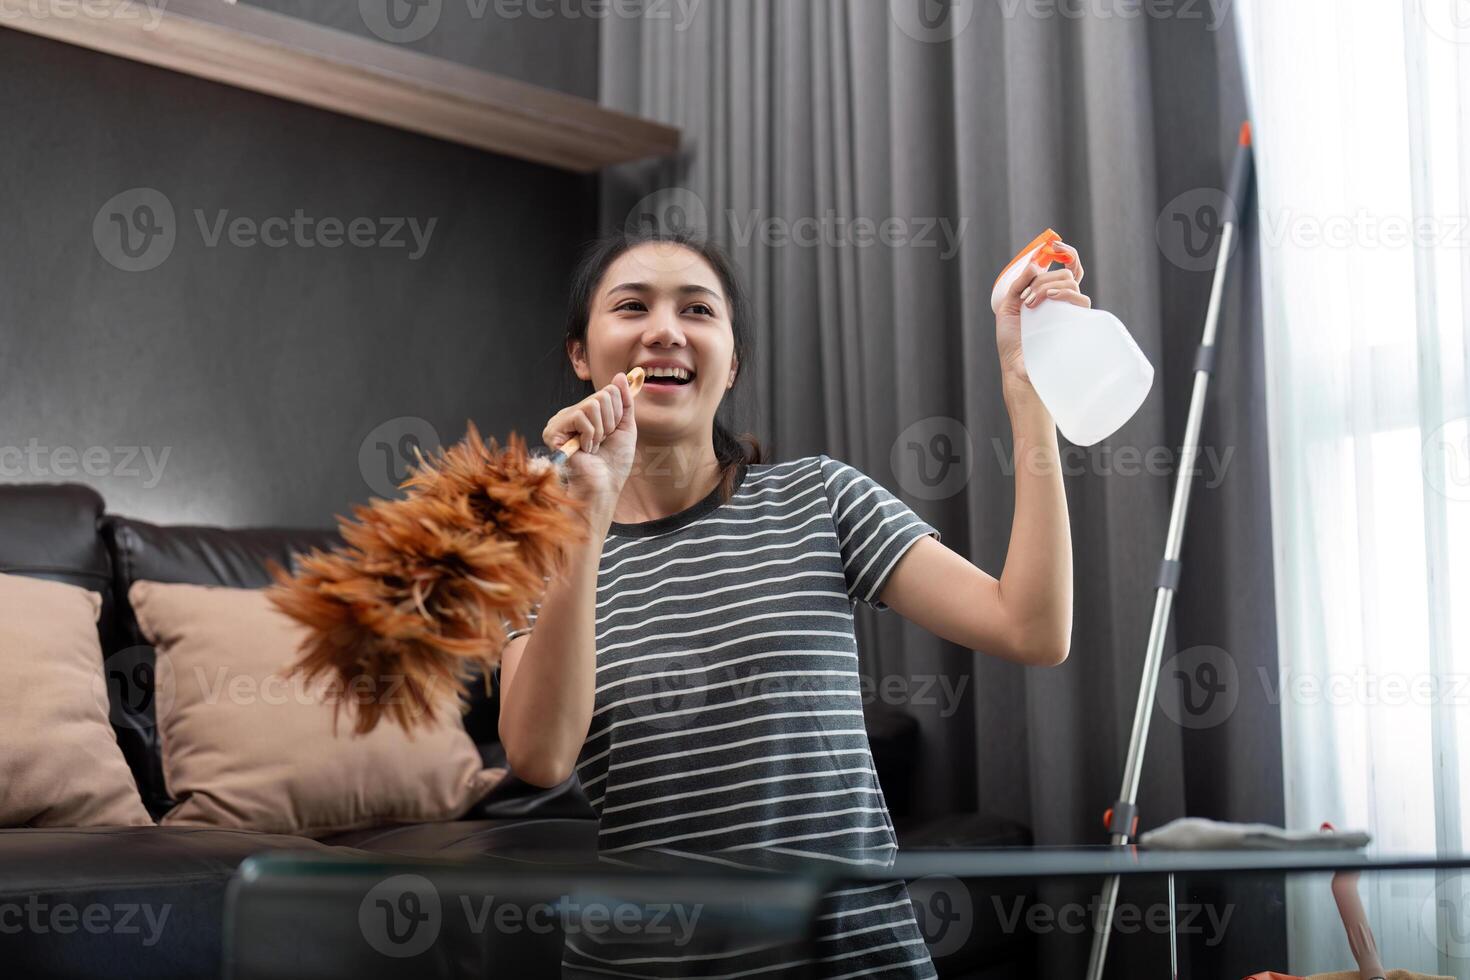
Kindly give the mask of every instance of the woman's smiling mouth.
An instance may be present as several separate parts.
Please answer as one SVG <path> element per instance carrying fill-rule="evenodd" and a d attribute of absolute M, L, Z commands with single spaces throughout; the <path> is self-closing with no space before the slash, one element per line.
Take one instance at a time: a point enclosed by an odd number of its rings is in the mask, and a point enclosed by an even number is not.
<path fill-rule="evenodd" d="M 684 367 L 662 365 L 658 366 L 643 365 L 646 376 L 645 387 L 665 390 L 684 387 L 692 383 L 695 372 Z"/>

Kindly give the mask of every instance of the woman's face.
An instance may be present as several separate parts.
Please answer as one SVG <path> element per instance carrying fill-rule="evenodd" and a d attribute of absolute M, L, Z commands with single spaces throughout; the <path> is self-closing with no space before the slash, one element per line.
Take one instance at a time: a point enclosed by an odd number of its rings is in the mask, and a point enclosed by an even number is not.
<path fill-rule="evenodd" d="M 707 438 L 723 394 L 733 385 L 738 368 L 729 307 L 718 275 L 701 256 L 682 246 L 646 242 L 627 251 L 609 266 L 592 299 L 585 350 L 573 341 L 568 350 L 578 377 L 601 389 L 619 372 L 642 366 L 650 374 L 637 398 L 636 416 L 641 440 L 645 434 L 660 442 Z M 689 374 L 687 383 L 652 376 L 656 364 L 684 368 Z"/>

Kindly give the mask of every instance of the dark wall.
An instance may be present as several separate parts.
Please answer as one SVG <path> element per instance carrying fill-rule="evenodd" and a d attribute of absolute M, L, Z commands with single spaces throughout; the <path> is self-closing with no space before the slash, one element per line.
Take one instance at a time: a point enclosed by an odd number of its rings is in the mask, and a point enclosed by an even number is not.
<path fill-rule="evenodd" d="M 111 510 L 162 522 L 323 525 L 392 482 L 389 465 L 411 436 L 454 442 L 472 417 L 486 434 L 538 433 L 550 413 L 567 276 L 578 245 L 594 232 L 595 181 L 7 30 L 0 30 L 2 236 L 0 244 L 0 482 L 86 482 L 102 492 Z M 534 81 L 595 96 L 597 23 L 586 19 L 555 24 L 570 49 L 592 51 L 592 60 L 535 60 Z M 490 54 L 513 51 L 513 32 L 527 30 L 529 52 L 545 43 L 546 21 L 497 22 Z M 124 226 L 136 258 L 123 250 Z M 516 57 L 506 73 L 529 67 Z"/>
<path fill-rule="evenodd" d="M 354 34 L 594 100 L 598 98 L 598 18 L 593 15 L 597 5 L 543 0 L 424 0 L 415 4 L 397 0 L 351 0 L 330 4 L 315 0 L 242 0 L 247 4 L 297 17 Z M 388 18 L 389 4 L 395 5 L 395 17 Z"/>

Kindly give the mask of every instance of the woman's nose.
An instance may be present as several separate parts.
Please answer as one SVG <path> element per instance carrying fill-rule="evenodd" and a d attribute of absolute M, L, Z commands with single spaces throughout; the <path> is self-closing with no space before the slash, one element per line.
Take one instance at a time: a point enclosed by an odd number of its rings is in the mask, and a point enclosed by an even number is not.
<path fill-rule="evenodd" d="M 684 332 L 675 311 L 666 307 L 659 307 L 649 321 L 643 339 L 646 345 L 683 345 L 685 341 Z"/>

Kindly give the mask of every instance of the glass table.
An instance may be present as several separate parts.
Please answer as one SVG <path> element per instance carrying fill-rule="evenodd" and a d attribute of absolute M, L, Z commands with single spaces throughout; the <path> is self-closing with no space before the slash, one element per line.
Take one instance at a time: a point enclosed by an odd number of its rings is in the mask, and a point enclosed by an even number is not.
<path fill-rule="evenodd" d="M 1288 967 L 1288 894 L 1294 914 L 1336 912 L 1331 886 L 1334 873 L 1354 873 L 1374 928 L 1376 909 L 1397 917 L 1382 924 L 1385 965 L 1470 980 L 1470 856 L 1366 856 L 1360 852 L 1315 850 L 1178 852 L 1104 847 L 905 850 L 887 868 L 763 855 L 743 867 L 657 854 L 632 862 L 542 853 L 529 857 L 479 856 L 472 859 L 294 852 L 262 854 L 243 863 L 226 896 L 224 977 L 236 980 L 296 977 L 561 977 L 563 943 L 579 934 L 647 948 L 648 976 L 692 975 L 692 968 L 668 968 L 665 953 L 676 950 L 689 964 L 729 950 L 773 950 L 793 965 L 812 960 L 815 914 L 825 892 L 866 883 L 903 879 L 939 975 L 987 979 L 1084 977 L 1102 883 L 1115 874 L 1121 880 L 1106 973 L 1107 978 L 1241 978 Z M 1305 971 L 1357 970 L 1340 926 L 1312 951 L 1292 950 L 1290 963 Z M 820 976 L 808 966 L 793 966 L 784 976 Z"/>

